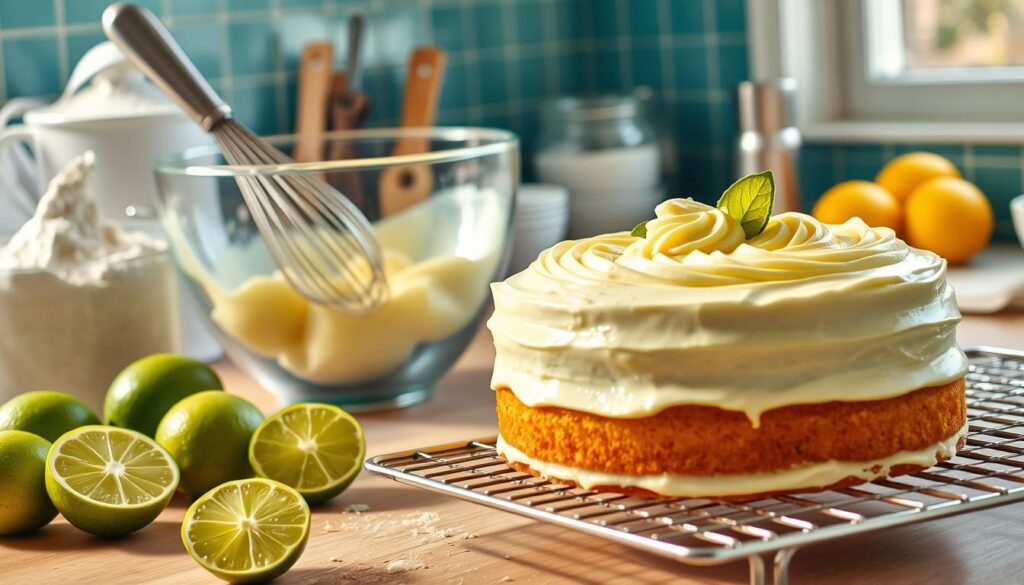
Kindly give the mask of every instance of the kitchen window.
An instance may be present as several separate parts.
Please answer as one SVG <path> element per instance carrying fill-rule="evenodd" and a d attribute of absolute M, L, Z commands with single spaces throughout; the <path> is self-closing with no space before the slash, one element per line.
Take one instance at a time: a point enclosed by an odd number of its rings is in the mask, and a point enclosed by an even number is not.
<path fill-rule="evenodd" d="M 808 138 L 847 141 L 888 139 L 906 141 L 1020 141 L 1024 133 L 1024 22 L 1024 0 L 749 0 L 752 74 L 758 78 L 792 76 L 799 80 L 798 123 Z"/>

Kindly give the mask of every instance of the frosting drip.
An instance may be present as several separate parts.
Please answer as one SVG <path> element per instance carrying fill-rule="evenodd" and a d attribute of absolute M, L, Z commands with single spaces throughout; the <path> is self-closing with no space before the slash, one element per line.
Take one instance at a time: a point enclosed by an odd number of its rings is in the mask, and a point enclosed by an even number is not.
<path fill-rule="evenodd" d="M 642 417 L 679 404 L 705 404 L 746 412 L 755 424 L 763 411 L 791 404 L 889 398 L 927 386 L 947 383 L 965 375 L 966 359 L 955 342 L 955 327 L 960 318 L 953 294 L 945 279 L 945 261 L 931 253 L 910 248 L 888 228 L 872 228 L 857 218 L 840 225 L 826 225 L 805 214 L 785 213 L 771 218 L 763 234 L 746 241 L 740 223 L 717 209 L 685 198 L 660 203 L 643 239 L 624 232 L 560 243 L 542 253 L 528 269 L 492 286 L 497 310 L 489 322 L 497 351 L 492 387 L 510 387 L 525 404 L 559 406 L 614 417 Z"/>

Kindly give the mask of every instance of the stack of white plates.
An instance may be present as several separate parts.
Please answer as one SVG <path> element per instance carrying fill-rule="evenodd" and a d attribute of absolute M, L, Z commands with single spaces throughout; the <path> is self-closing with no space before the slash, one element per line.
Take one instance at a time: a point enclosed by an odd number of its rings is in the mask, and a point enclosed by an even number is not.
<path fill-rule="evenodd" d="M 566 189 L 559 186 L 539 184 L 525 184 L 518 189 L 514 223 L 514 240 L 509 269 L 510 274 L 524 270 L 544 250 L 563 240 L 566 235 L 569 219 L 569 196 Z"/>

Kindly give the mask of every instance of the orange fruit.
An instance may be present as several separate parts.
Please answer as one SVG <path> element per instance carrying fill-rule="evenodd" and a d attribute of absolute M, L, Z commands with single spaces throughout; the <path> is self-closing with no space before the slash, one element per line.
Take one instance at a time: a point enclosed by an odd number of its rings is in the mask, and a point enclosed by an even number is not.
<path fill-rule="evenodd" d="M 953 163 L 940 155 L 928 152 L 913 152 L 896 157 L 884 166 L 875 178 L 875 183 L 891 192 L 899 202 L 903 203 L 916 188 L 927 181 L 939 177 L 961 177 L 960 173 Z"/>
<path fill-rule="evenodd" d="M 854 217 L 858 217 L 872 227 L 888 227 L 899 232 L 902 226 L 902 213 L 898 202 L 894 196 L 882 187 L 868 181 L 854 180 L 840 183 L 825 192 L 813 207 L 812 215 L 820 221 L 830 224 L 840 224 Z"/>
<path fill-rule="evenodd" d="M 913 191 L 905 203 L 906 240 L 912 246 L 929 250 L 945 258 L 951 265 L 966 261 L 979 252 L 987 245 L 992 235 L 994 223 L 993 211 L 989 202 L 981 190 L 968 181 L 953 177 L 940 177 L 928 181 Z"/>

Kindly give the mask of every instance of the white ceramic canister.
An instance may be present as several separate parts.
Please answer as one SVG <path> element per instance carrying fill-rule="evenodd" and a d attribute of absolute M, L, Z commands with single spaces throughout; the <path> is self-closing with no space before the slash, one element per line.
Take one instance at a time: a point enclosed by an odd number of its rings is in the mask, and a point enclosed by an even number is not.
<path fill-rule="evenodd" d="M 156 219 L 132 219 L 126 216 L 126 209 L 153 209 L 157 202 L 156 187 L 152 172 L 153 162 L 162 156 L 193 146 L 211 143 L 212 139 L 190 120 L 109 43 L 102 43 L 89 51 L 77 65 L 66 90 L 56 102 L 24 113 L 24 124 L 9 126 L 0 131 L 0 149 L 9 141 L 20 141 L 28 145 L 34 156 L 40 181 L 44 185 L 72 159 L 91 149 L 96 155 L 94 189 L 102 215 L 121 224 L 124 229 L 142 231 L 155 235 L 163 235 Z M 216 360 L 223 353 L 200 319 L 198 309 L 185 291 L 180 291 L 182 346 L 185 354 L 204 361 Z M 218 205 L 216 199 L 211 197 L 210 206 Z"/>

